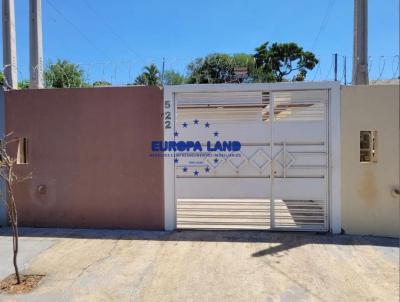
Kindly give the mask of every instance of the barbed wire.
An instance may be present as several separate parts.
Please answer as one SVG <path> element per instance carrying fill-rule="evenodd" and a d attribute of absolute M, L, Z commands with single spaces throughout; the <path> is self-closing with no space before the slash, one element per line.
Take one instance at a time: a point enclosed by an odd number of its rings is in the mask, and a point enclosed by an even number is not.
<path fill-rule="evenodd" d="M 61 68 L 56 69 L 61 75 L 65 83 L 66 87 L 76 87 L 77 84 L 81 87 L 93 85 L 94 82 L 103 82 L 108 85 L 121 86 L 132 85 L 135 79 L 143 70 L 143 64 L 142 60 L 133 60 L 110 61 L 100 62 L 86 62 L 74 64 L 83 76 L 83 80 L 80 85 L 71 75 Z M 322 81 L 333 81 L 335 79 L 343 84 L 348 84 L 348 79 L 351 79 L 352 66 L 351 65 L 353 58 L 338 54 L 337 65 L 334 69 L 335 62 L 332 55 L 317 56 L 318 62 L 315 67 L 307 72 L 305 80 L 309 82 Z M 374 82 L 379 81 L 390 81 L 396 79 L 400 79 L 400 55 L 393 56 L 370 56 L 368 59 L 369 64 L 368 71 L 370 81 Z M 187 64 L 191 62 L 183 58 L 165 58 L 166 70 L 173 70 L 183 75 L 187 75 Z M 21 81 L 29 79 L 29 68 L 19 66 L 16 68 L 18 77 Z M 3 66 L 3 87 L 11 88 L 10 81 L 7 77 L 11 65 Z M 254 58 L 239 63 L 250 69 L 257 67 Z M 163 58 L 154 58 L 152 59 L 147 59 L 148 64 L 155 64 L 161 67 Z M 52 86 L 56 80 L 51 78 L 51 73 L 46 72 L 46 86 Z M 45 66 L 45 70 L 49 70 L 58 66 L 57 63 L 50 63 Z M 288 81 L 292 81 L 293 73 L 286 77 Z M 336 76 L 333 70 L 337 70 Z M 38 68 L 42 66 L 37 66 L 33 68 Z"/>

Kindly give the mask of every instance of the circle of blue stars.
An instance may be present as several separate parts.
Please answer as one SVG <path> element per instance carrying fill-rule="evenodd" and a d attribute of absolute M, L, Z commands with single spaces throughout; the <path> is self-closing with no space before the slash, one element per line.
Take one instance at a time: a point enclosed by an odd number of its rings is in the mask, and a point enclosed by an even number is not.
<path fill-rule="evenodd" d="M 196 118 L 193 121 L 193 125 L 198 126 L 200 125 L 200 120 Z M 182 125 L 183 128 L 189 128 L 187 127 L 191 125 L 187 122 L 183 122 Z M 211 125 L 208 121 L 204 123 L 204 127 L 206 128 L 210 128 Z M 194 176 L 199 176 L 200 173 L 201 172 L 196 169 L 193 173 Z M 188 172 L 188 167 L 184 166 L 182 169 L 183 174 Z M 207 166 L 204 169 L 205 174 L 210 172 L 210 168 L 211 167 Z M 219 132 L 217 131 L 216 130 L 213 134 L 214 137 L 219 137 Z M 174 137 L 179 137 L 179 134 L 181 134 L 177 131 L 174 132 Z M 179 160 L 178 158 L 174 158 L 174 162 L 175 164 L 179 162 Z M 218 163 L 219 162 L 218 158 L 213 159 L 214 163 Z"/>

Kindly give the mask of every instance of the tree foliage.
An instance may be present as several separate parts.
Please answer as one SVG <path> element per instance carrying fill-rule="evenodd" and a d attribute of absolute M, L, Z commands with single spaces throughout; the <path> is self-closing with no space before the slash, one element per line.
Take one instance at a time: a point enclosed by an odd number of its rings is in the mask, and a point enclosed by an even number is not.
<path fill-rule="evenodd" d="M 46 87 L 61 88 L 78 87 L 82 87 L 86 85 L 84 81 L 84 71 L 76 64 L 71 63 L 67 60 L 61 60 L 59 58 L 55 64 L 50 64 L 46 69 L 44 73 L 45 83 Z"/>
<path fill-rule="evenodd" d="M 175 85 L 184 84 L 186 80 L 185 76 L 173 70 L 168 70 L 164 72 L 164 76 L 163 83 L 165 85 Z"/>
<path fill-rule="evenodd" d="M 215 54 L 211 54 L 203 58 L 198 58 L 193 61 L 189 64 L 187 68 L 189 73 L 188 82 L 189 84 L 197 83 L 201 84 L 206 83 L 224 83 L 230 80 L 231 72 L 230 63 L 230 59 L 229 55 L 217 53 Z"/>
<path fill-rule="evenodd" d="M 30 84 L 29 80 L 22 80 L 18 82 L 18 88 L 21 89 L 28 89 Z M 4 76 L 3 72 L 0 72 L 0 87 L 4 85 Z"/>
<path fill-rule="evenodd" d="M 295 43 L 273 43 L 270 47 L 268 41 L 255 49 L 255 53 L 253 55 L 242 53 L 232 55 L 221 53 L 210 54 L 203 58 L 198 58 L 194 60 L 187 66 L 188 74 L 187 82 L 192 84 L 213 83 L 254 82 L 278 82 L 290 80 L 286 77 L 292 76 L 291 80 L 300 81 L 305 79 L 307 72 L 315 67 L 318 61 L 313 53 L 304 50 Z M 235 72 L 236 67 L 247 68 L 247 77 L 239 77 Z"/>
<path fill-rule="evenodd" d="M 279 82 L 287 80 L 287 76 L 292 75 L 292 80 L 297 81 L 303 81 L 307 74 L 308 70 L 312 70 L 319 62 L 313 53 L 306 51 L 295 43 L 273 43 L 270 47 L 268 41 L 255 49 L 256 53 L 254 55 L 257 72 L 257 75 L 264 76 L 267 81 L 274 81 Z"/>
<path fill-rule="evenodd" d="M 187 82 L 191 84 L 198 83 L 198 84 L 207 83 L 215 84 L 218 83 L 222 83 L 241 82 L 242 80 L 238 78 L 235 72 L 235 67 L 247 67 L 249 73 L 250 70 L 251 72 L 253 59 L 250 55 L 242 53 L 232 55 L 221 53 L 214 53 L 202 58 L 198 58 L 194 60 L 187 66 L 188 74 Z"/>
<path fill-rule="evenodd" d="M 136 77 L 132 85 L 146 85 L 151 86 L 164 84 L 165 85 L 176 85 L 185 83 L 194 84 L 200 84 L 207 83 L 211 84 L 224 83 L 240 83 L 296 81 L 303 81 L 306 77 L 308 72 L 314 68 L 318 64 L 318 60 L 312 52 L 306 51 L 301 47 L 295 43 L 272 43 L 266 42 L 257 47 L 253 54 L 241 53 L 231 55 L 223 53 L 213 53 L 203 57 L 197 58 L 188 64 L 186 77 L 178 72 L 171 70 L 166 71 L 162 80 L 161 79 L 160 72 L 155 64 L 151 64 L 143 68 L 143 72 Z M 104 81 L 96 81 L 91 84 L 84 83 L 84 71 L 76 64 L 71 63 L 66 60 L 58 60 L 55 64 L 49 65 L 44 74 L 47 87 L 54 87 L 58 88 L 67 87 L 84 87 L 111 86 L 111 83 Z M 28 83 L 24 81 L 20 83 L 20 88 L 26 88 Z M 0 83 L 2 80 L 2 74 L 0 74 Z"/>
<path fill-rule="evenodd" d="M 27 80 L 21 80 L 23 81 L 19 81 L 18 84 L 18 88 L 21 89 L 28 89 L 30 85 L 30 82 Z"/>
<path fill-rule="evenodd" d="M 96 81 L 92 83 L 92 86 L 95 87 L 99 87 L 112 86 L 112 84 L 110 82 L 106 81 Z"/>
<path fill-rule="evenodd" d="M 139 74 L 135 80 L 134 84 L 139 85 L 145 85 L 152 86 L 159 85 L 161 81 L 160 80 L 160 73 L 158 69 L 155 64 L 152 64 L 144 67 L 144 70 L 140 75 Z"/>

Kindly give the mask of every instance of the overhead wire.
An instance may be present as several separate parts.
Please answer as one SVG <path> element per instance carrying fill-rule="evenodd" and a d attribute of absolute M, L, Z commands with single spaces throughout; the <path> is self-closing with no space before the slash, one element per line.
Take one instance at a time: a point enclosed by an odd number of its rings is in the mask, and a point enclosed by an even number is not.
<path fill-rule="evenodd" d="M 311 49 L 312 51 L 314 50 L 317 43 L 321 34 L 325 28 L 328 23 L 330 14 L 331 14 L 333 6 L 334 6 L 335 2 L 335 0 L 330 0 L 319 28 L 319 30 L 313 42 Z"/>
<path fill-rule="evenodd" d="M 92 12 L 94 14 L 99 18 L 101 19 L 103 23 L 107 28 L 116 38 L 120 40 L 127 50 L 128 50 L 138 58 L 142 61 L 142 63 L 146 65 L 146 63 L 145 61 L 139 53 L 135 51 L 127 41 L 116 31 L 113 28 L 108 22 L 105 18 L 104 18 L 89 4 L 87 0 L 83 0 L 83 1 L 85 4 Z"/>
<path fill-rule="evenodd" d="M 107 58 L 111 60 L 110 56 L 96 45 L 96 44 L 92 42 L 88 36 L 76 25 L 68 18 L 52 3 L 48 0 L 46 0 L 46 3 L 58 14 L 68 23 L 75 28 L 76 31 L 93 47 L 97 50 L 103 53 Z"/>

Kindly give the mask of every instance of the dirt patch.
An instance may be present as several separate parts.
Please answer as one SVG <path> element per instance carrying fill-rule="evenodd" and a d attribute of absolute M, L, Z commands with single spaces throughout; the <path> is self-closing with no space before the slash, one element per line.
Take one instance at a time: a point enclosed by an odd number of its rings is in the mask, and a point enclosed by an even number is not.
<path fill-rule="evenodd" d="M 33 290 L 37 286 L 44 276 L 45 275 L 20 275 L 21 283 L 17 284 L 16 274 L 12 274 L 4 279 L 0 282 L 0 292 L 11 294 L 27 293 Z"/>

